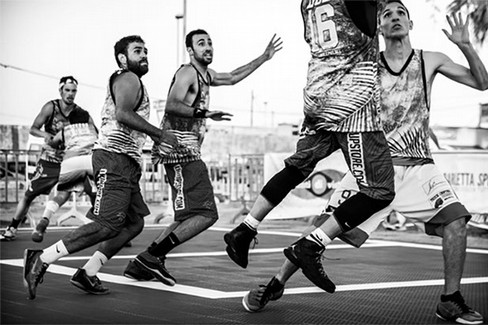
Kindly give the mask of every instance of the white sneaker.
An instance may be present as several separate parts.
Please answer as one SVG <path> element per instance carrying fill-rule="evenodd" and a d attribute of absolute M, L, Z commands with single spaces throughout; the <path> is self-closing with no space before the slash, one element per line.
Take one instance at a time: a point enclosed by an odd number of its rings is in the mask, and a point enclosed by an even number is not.
<path fill-rule="evenodd" d="M 12 227 L 7 227 L 7 228 L 3 234 L 1 236 L 1 240 L 7 241 L 14 240 L 16 237 L 17 229 Z"/>

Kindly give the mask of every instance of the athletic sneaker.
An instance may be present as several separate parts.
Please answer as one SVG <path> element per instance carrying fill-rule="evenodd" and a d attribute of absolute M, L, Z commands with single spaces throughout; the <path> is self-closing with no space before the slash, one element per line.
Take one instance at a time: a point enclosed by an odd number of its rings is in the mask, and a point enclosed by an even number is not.
<path fill-rule="evenodd" d="M 249 248 L 252 241 L 257 236 L 257 231 L 250 228 L 242 222 L 238 227 L 234 228 L 231 232 L 224 234 L 224 240 L 227 245 L 226 250 L 229 257 L 237 264 L 243 268 L 246 268 L 248 264 L 248 258 Z"/>
<path fill-rule="evenodd" d="M 17 228 L 14 228 L 9 226 L 4 232 L 1 236 L 2 236 L 1 240 L 10 241 L 15 240 L 17 231 Z"/>
<path fill-rule="evenodd" d="M 483 323 L 483 316 L 479 313 L 470 307 L 466 305 L 463 297 L 459 291 L 457 291 L 451 295 L 441 295 L 441 302 L 437 306 L 436 315 L 441 319 L 447 321 L 454 321 L 461 324 L 479 324 Z"/>
<path fill-rule="evenodd" d="M 334 293 L 336 286 L 328 277 L 323 268 L 321 261 L 322 254 L 326 248 L 316 243 L 305 238 L 302 238 L 284 250 L 284 254 L 292 263 L 301 268 L 304 275 L 313 283 L 320 288 L 330 293 Z"/>
<path fill-rule="evenodd" d="M 279 282 L 274 276 L 267 285 L 260 285 L 258 289 L 253 289 L 244 296 L 242 300 L 242 303 L 245 309 L 249 312 L 256 312 L 262 310 L 270 300 L 274 301 L 282 297 L 284 290 L 284 285 Z"/>
<path fill-rule="evenodd" d="M 135 260 L 155 277 L 164 284 L 171 286 L 174 286 L 176 282 L 175 278 L 171 276 L 165 267 L 164 260 L 166 259 L 163 257 L 156 257 L 150 254 L 146 250 L 137 256 Z"/>
<path fill-rule="evenodd" d="M 130 278 L 140 281 L 149 281 L 153 279 L 154 279 L 154 275 L 145 268 L 141 263 L 136 260 L 130 260 L 123 274 L 127 277 Z"/>
<path fill-rule="evenodd" d="M 24 250 L 23 271 L 24 276 L 23 283 L 24 281 L 24 286 L 28 289 L 29 299 L 35 299 L 36 293 L 37 285 L 43 281 L 43 277 L 49 265 L 41 261 L 40 256 L 43 252 L 42 250 L 26 249 Z"/>
<path fill-rule="evenodd" d="M 43 237 L 49 224 L 49 219 L 43 217 L 37 225 L 35 229 L 32 233 L 31 238 L 34 242 L 41 242 L 43 241 Z"/>
<path fill-rule="evenodd" d="M 75 274 L 74 274 L 70 280 L 70 283 L 82 290 L 88 293 L 96 295 L 104 295 L 110 293 L 109 289 L 104 287 L 103 286 L 100 280 L 96 275 L 92 276 L 88 276 L 85 269 L 79 268 Z"/>

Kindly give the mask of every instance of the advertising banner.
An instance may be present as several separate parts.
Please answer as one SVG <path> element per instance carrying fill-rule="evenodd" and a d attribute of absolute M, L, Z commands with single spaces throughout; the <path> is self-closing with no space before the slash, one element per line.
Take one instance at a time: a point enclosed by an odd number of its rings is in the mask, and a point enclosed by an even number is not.
<path fill-rule="evenodd" d="M 460 200 L 473 215 L 471 224 L 475 226 L 488 229 L 487 217 L 488 213 L 488 150 L 477 150 L 469 151 L 465 150 L 453 151 L 433 151 L 433 157 L 436 164 L 450 183 Z M 332 192 L 348 169 L 341 152 L 338 151 L 319 163 L 307 181 L 300 185 L 288 195 L 279 207 L 275 208 L 270 218 L 292 218 L 309 216 L 318 214 L 325 206 Z M 271 153 L 264 156 L 264 174 L 265 182 L 284 167 L 283 160 L 292 154 L 290 153 Z"/>

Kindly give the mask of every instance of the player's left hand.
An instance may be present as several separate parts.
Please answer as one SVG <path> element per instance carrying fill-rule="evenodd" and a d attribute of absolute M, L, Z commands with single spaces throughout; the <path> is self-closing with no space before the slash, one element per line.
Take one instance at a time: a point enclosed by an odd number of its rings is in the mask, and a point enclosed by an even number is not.
<path fill-rule="evenodd" d="M 217 121 L 230 121 L 232 116 L 233 116 L 232 114 L 221 111 L 208 111 L 205 113 L 205 117 Z"/>
<path fill-rule="evenodd" d="M 264 55 L 266 56 L 267 60 L 271 59 L 274 55 L 274 54 L 282 49 L 282 45 L 283 43 L 280 37 L 277 37 L 276 39 L 276 34 L 274 34 L 272 38 L 268 44 L 265 50 Z"/>
<path fill-rule="evenodd" d="M 451 28 L 451 33 L 444 29 L 442 29 L 445 34 L 448 38 L 452 42 L 459 46 L 464 45 L 470 44 L 468 18 L 464 23 L 461 13 L 454 13 L 450 16 L 446 15 L 447 20 Z"/>

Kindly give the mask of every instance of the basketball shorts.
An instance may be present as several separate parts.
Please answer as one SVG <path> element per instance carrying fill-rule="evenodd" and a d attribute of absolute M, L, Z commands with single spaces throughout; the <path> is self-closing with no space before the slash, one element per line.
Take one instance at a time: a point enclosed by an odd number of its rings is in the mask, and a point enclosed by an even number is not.
<path fill-rule="evenodd" d="M 93 176 L 92 154 L 88 154 L 90 155 L 74 156 L 63 160 L 61 167 L 57 189 L 61 191 L 67 191 L 82 192 L 84 189 L 84 183 L 87 176 Z"/>
<path fill-rule="evenodd" d="M 201 215 L 213 219 L 218 219 L 218 213 L 212 185 L 209 176 L 208 170 L 204 162 L 199 160 L 189 162 L 170 164 L 164 164 L 164 166 L 171 188 L 175 221 L 182 221 L 196 215 Z"/>
<path fill-rule="evenodd" d="M 33 199 L 38 196 L 42 194 L 46 195 L 49 194 L 53 187 L 57 184 L 59 176 L 60 170 L 60 163 L 55 163 L 40 159 L 37 163 L 35 172 L 33 176 L 29 181 L 29 185 L 25 193 L 25 196 Z"/>
<path fill-rule="evenodd" d="M 415 166 L 394 166 L 395 174 L 395 198 L 389 206 L 381 210 L 354 229 L 346 233 L 345 239 L 340 237 L 358 248 L 393 210 L 400 213 L 407 218 L 425 223 L 425 231 L 428 235 L 443 236 L 443 230 L 446 225 L 460 218 L 466 218 L 466 222 L 470 219 L 470 215 L 466 208 L 460 203 L 454 191 L 443 175 L 433 163 Z M 332 196 L 323 214 L 331 214 L 340 204 L 351 196 L 358 192 L 358 188 L 355 178 L 348 171 Z"/>
<path fill-rule="evenodd" d="M 293 166 L 297 168 L 307 177 L 311 174 L 319 161 L 329 156 L 338 149 L 342 151 L 346 162 L 351 173 L 359 185 L 359 190 L 366 195 L 374 199 L 385 200 L 391 200 L 394 194 L 394 185 L 393 180 L 394 174 L 388 145 L 383 132 L 345 133 L 341 133 L 325 131 L 306 131 L 302 133 L 297 143 L 296 152 L 285 160 L 285 166 Z"/>
<path fill-rule="evenodd" d="M 115 231 L 119 231 L 127 224 L 139 223 L 139 219 L 149 215 L 149 210 L 142 196 L 139 184 L 141 176 L 141 167 L 135 160 L 123 154 L 115 153 L 103 150 L 94 150 L 92 159 L 93 163 L 93 168 L 97 191 L 93 206 L 87 213 L 87 217 Z"/>

